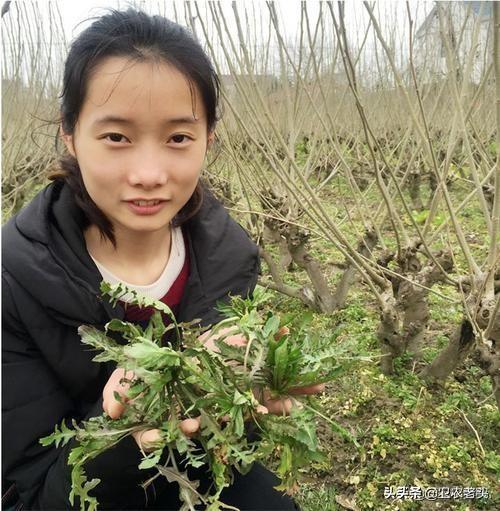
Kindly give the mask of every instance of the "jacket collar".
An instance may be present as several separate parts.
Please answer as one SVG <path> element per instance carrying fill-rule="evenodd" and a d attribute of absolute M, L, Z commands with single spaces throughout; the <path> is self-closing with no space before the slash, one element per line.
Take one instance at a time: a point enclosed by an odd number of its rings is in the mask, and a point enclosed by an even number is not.
<path fill-rule="evenodd" d="M 99 286 L 102 278 L 87 250 L 83 234 L 84 218 L 67 185 L 55 182 L 47 186 L 22 210 L 3 227 L 3 265 L 16 281 L 35 299 L 39 302 L 59 321 L 78 326 L 83 323 L 104 323 L 112 317 L 123 317 L 123 310 L 118 306 L 114 308 L 100 297 Z M 204 325 L 218 320 L 218 315 L 214 309 L 215 303 L 231 294 L 246 295 L 255 285 L 259 268 L 258 250 L 243 229 L 231 219 L 223 207 L 207 190 L 200 211 L 183 226 L 188 239 L 190 254 L 190 274 L 179 310 L 179 321 L 201 318 Z"/>

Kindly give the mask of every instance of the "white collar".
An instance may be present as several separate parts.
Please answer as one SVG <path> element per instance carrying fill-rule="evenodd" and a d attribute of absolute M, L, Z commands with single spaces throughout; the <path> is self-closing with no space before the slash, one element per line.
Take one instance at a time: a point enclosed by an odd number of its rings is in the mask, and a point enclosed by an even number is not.
<path fill-rule="evenodd" d="M 174 227 L 171 232 L 171 247 L 169 259 L 160 277 L 154 283 L 147 285 L 134 285 L 120 279 L 99 262 L 91 255 L 104 280 L 113 284 L 121 283 L 125 285 L 129 288 L 149 297 L 158 300 L 164 297 L 181 272 L 185 261 L 185 245 L 181 227 Z M 131 301 L 132 297 L 129 293 L 120 299 L 126 302 Z"/>

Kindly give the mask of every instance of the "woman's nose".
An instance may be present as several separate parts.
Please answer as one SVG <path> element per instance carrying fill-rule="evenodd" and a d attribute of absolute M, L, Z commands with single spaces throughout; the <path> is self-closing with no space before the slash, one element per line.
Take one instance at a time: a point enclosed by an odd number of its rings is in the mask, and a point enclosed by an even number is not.
<path fill-rule="evenodd" d="M 148 189 L 158 187 L 166 184 L 168 180 L 168 163 L 164 154 L 160 154 L 159 151 L 150 150 L 144 151 L 137 155 L 128 173 L 128 181 L 131 186 L 141 186 Z"/>

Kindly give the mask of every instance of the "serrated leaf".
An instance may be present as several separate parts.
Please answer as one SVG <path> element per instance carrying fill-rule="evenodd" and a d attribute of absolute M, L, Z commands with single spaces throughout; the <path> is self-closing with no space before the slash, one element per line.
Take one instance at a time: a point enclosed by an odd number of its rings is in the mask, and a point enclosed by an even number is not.
<path fill-rule="evenodd" d="M 234 393 L 233 402 L 234 405 L 244 405 L 246 402 L 247 404 L 247 398 L 243 395 L 236 389 Z"/>
<path fill-rule="evenodd" d="M 138 467 L 140 469 L 147 469 L 155 467 L 160 461 L 162 453 L 162 451 L 158 451 L 160 452 L 156 452 L 152 455 L 142 459 L 142 460 Z"/>
<path fill-rule="evenodd" d="M 80 446 L 78 446 L 73 448 L 70 452 L 68 456 L 68 464 L 71 465 L 75 465 L 81 461 L 81 460 L 85 455 L 85 451 L 84 447 Z"/>
<path fill-rule="evenodd" d="M 152 321 L 150 321 L 147 326 L 145 330 L 143 332 L 142 336 L 152 341 L 154 340 L 154 333 Z"/>
<path fill-rule="evenodd" d="M 299 441 L 305 444 L 309 449 L 309 450 L 313 451 L 317 450 L 317 444 L 316 427 L 314 423 L 306 423 L 302 422 L 301 427 L 297 429 L 296 438 Z"/>
<path fill-rule="evenodd" d="M 234 360 L 243 363 L 245 352 L 245 347 L 241 346 L 237 346 L 228 344 L 224 341 L 224 338 L 221 338 L 214 341 L 215 346 L 219 349 L 220 354 L 224 359 L 229 360 Z"/>
<path fill-rule="evenodd" d="M 256 347 L 252 353 L 253 357 L 251 363 L 251 369 L 249 374 L 249 378 L 255 380 L 259 372 L 263 371 L 265 362 L 267 357 L 267 347 L 263 344 L 261 344 Z"/>
<path fill-rule="evenodd" d="M 92 479 L 91 481 L 87 481 L 85 473 L 81 465 L 78 465 L 73 468 L 71 475 L 72 479 L 72 485 L 69 500 L 72 506 L 74 505 L 74 499 L 77 495 L 80 499 L 80 511 L 95 511 L 97 508 L 97 499 L 94 497 L 89 495 L 89 491 L 93 489 L 100 483 L 100 479 Z M 84 506 L 88 503 L 88 507 Z"/>
<path fill-rule="evenodd" d="M 109 361 L 119 361 L 122 351 L 122 347 L 104 333 L 93 326 L 83 325 L 78 328 L 78 334 L 80 335 L 82 342 L 95 348 L 103 351 L 104 352 L 98 355 L 100 362 Z"/>
<path fill-rule="evenodd" d="M 352 442 L 355 446 L 359 448 L 360 446 L 355 436 L 353 435 L 347 430 L 342 426 L 335 421 L 331 420 L 329 421 L 332 431 L 338 433 L 345 439 Z"/>
<path fill-rule="evenodd" d="M 243 435 L 244 429 L 244 424 L 242 410 L 240 407 L 233 407 L 231 410 L 230 416 L 231 416 L 233 423 L 233 429 L 237 437 L 241 437 Z"/>
<path fill-rule="evenodd" d="M 56 447 L 63 446 L 67 444 L 71 439 L 75 437 L 76 431 L 68 428 L 63 420 L 60 427 L 55 426 L 55 431 L 51 434 L 45 437 L 39 439 L 39 441 L 42 446 L 47 446 L 55 443 Z"/>
<path fill-rule="evenodd" d="M 73 430 L 55 431 L 54 438 L 46 437 L 43 442 L 65 442 L 64 434 L 75 436 L 78 443 L 71 451 L 69 459 L 72 463 L 72 498 L 80 496 L 81 511 L 97 508 L 97 500 L 88 493 L 99 481 L 86 481 L 83 465 L 137 428 L 160 424 L 165 448 L 178 450 L 186 461 L 186 465 L 199 467 L 208 462 L 215 488 L 215 495 L 200 496 L 183 472 L 169 472 L 169 477 L 179 483 L 183 511 L 195 509 L 193 502 L 218 509 L 218 496 L 230 479 L 231 470 L 247 471 L 253 462 L 275 456 L 281 447 L 279 471 L 283 477 L 283 488 L 292 488 L 300 469 L 323 456 L 318 452 L 314 415 L 293 409 L 290 417 L 255 414 L 252 389 L 269 383 L 278 394 L 282 394 L 295 382 L 302 385 L 318 383 L 338 375 L 344 364 L 328 338 L 311 338 L 305 327 L 312 316 L 287 320 L 291 333 L 278 341 L 273 338 L 283 322 L 267 306 L 265 311 L 260 310 L 259 291 L 253 299 L 236 297 L 224 306 L 227 319 L 212 328 L 216 330 L 230 325 L 249 340 L 244 349 L 228 345 L 222 339 L 215 342 L 221 352 L 213 354 L 199 344 L 200 329 L 193 322 L 177 324 L 174 318 L 168 326 L 164 324 L 165 305 L 130 292 L 133 304 L 157 308 L 145 329 L 120 320 L 113 320 L 106 326 L 111 331 L 120 333 L 129 344 L 121 345 L 92 327 L 82 327 L 82 332 L 91 346 L 102 351 L 94 359 L 103 361 L 114 360 L 118 366 L 134 372 L 134 381 L 127 392 L 128 404 L 121 418 L 113 420 L 106 416 L 91 418 L 80 425 L 73 421 Z M 184 417 L 201 416 L 200 438 L 204 451 L 179 430 L 179 420 Z M 244 416 L 256 421 L 261 433 L 261 442 L 251 442 L 246 438 Z M 103 284 L 103 288 L 115 303 L 130 291 L 123 285 L 113 286 Z M 157 450 L 143 459 L 139 468 L 144 469 L 159 466 L 161 451 Z M 176 335 L 162 347 L 165 332 L 176 329 Z M 314 412 L 314 401 L 310 395 L 304 403 Z M 229 421 L 225 426 L 219 422 L 222 415 L 229 415 Z M 164 470 L 174 470 L 167 466 Z"/>
<path fill-rule="evenodd" d="M 280 324 L 280 318 L 276 316 L 271 316 L 266 322 L 263 328 L 262 332 L 264 337 L 268 337 L 273 336 L 276 334 L 279 328 Z"/>
<path fill-rule="evenodd" d="M 275 351 L 274 358 L 273 377 L 273 381 L 274 389 L 278 390 L 282 387 L 284 378 L 286 374 L 287 370 L 288 360 L 288 339 L 280 342 L 278 346 Z"/>
<path fill-rule="evenodd" d="M 160 473 L 165 476 L 169 483 L 177 482 L 180 488 L 179 498 L 183 504 L 180 510 L 186 510 L 195 511 L 194 506 L 202 503 L 202 495 L 197 490 L 201 481 L 197 480 L 190 480 L 186 472 L 182 472 L 170 467 L 166 467 L 159 465 L 157 468 Z"/>
<path fill-rule="evenodd" d="M 152 369 L 159 370 L 168 367 L 174 367 L 178 366 L 180 362 L 179 360 L 180 354 L 168 347 L 161 347 L 152 341 L 145 338 L 138 338 L 138 342 L 133 343 L 135 344 L 124 346 L 123 351 L 124 355 L 129 358 L 134 360 L 137 364 L 147 369 Z"/>
<path fill-rule="evenodd" d="M 129 322 L 125 322 L 119 319 L 115 318 L 108 322 L 105 326 L 105 332 L 112 331 L 119 332 L 127 334 L 127 337 L 132 338 L 135 336 L 139 336 L 143 335 L 142 328 L 138 325 Z"/>
<path fill-rule="evenodd" d="M 292 452 L 290 447 L 288 444 L 284 444 L 282 450 L 281 449 L 280 463 L 277 470 L 278 473 L 281 478 L 284 478 L 286 474 L 290 472 L 292 468 Z"/>
<path fill-rule="evenodd" d="M 156 341 L 157 344 L 161 346 L 161 341 L 165 333 L 169 330 L 168 326 L 165 326 L 162 315 L 159 311 L 155 311 L 151 317 L 149 325 L 152 327 L 152 340 Z"/>
<path fill-rule="evenodd" d="M 117 305 L 115 304 L 126 295 L 130 295 L 133 297 L 127 301 L 141 307 L 152 307 L 158 311 L 162 311 L 175 321 L 175 317 L 172 311 L 165 303 L 141 294 L 134 290 L 127 288 L 123 283 L 111 284 L 103 281 L 101 284 L 101 292 L 111 298 L 113 305 Z"/>

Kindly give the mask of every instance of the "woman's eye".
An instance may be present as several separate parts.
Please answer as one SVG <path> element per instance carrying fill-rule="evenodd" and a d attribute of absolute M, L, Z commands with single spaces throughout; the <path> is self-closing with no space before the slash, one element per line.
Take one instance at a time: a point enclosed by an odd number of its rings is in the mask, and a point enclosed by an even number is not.
<path fill-rule="evenodd" d="M 109 133 L 111 134 L 107 134 L 104 138 L 112 142 L 118 143 L 127 141 L 127 138 L 124 136 L 118 133 Z"/>
<path fill-rule="evenodd" d="M 172 141 L 177 144 L 180 144 L 184 142 L 187 142 L 189 139 L 190 138 L 185 135 L 179 134 L 171 137 L 171 141 Z"/>

